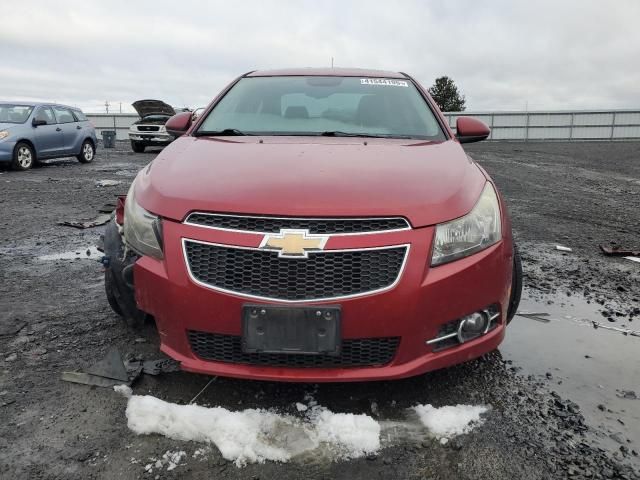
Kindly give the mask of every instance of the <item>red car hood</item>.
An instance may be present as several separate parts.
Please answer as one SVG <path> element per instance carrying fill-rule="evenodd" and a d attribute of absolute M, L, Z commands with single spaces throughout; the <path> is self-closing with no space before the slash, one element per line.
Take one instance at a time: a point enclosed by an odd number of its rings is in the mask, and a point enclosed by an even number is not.
<path fill-rule="evenodd" d="M 288 216 L 316 216 L 329 217 L 352 216 L 404 216 L 416 227 L 435 224 L 463 216 L 473 208 L 487 179 L 456 141 L 433 143 L 409 143 L 405 140 L 369 139 L 343 138 L 276 137 L 206 138 L 182 137 L 167 147 L 137 178 L 136 198 L 143 208 L 158 215 L 180 221 L 193 211 Z"/>

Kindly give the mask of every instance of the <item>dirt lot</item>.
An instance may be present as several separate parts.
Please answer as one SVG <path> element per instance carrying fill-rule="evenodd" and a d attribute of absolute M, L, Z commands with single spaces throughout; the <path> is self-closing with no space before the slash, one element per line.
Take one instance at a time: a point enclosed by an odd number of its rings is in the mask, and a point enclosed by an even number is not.
<path fill-rule="evenodd" d="M 110 390 L 61 382 L 61 372 L 88 367 L 115 345 L 125 354 L 150 359 L 159 357 L 153 326 L 133 336 L 106 304 L 99 254 L 89 248 L 96 244 L 103 227 L 81 230 L 56 225 L 58 221 L 95 218 L 101 206 L 126 190 L 137 170 L 154 158 L 155 153 L 133 154 L 122 144 L 116 151 L 100 149 L 93 165 L 81 165 L 74 160 L 56 161 L 24 174 L 0 169 L 0 329 L 0 466 L 1 478 L 158 478 L 361 479 L 382 478 L 457 479 L 639 478 L 640 424 L 640 338 L 631 335 L 640 330 L 640 263 L 602 256 L 597 244 L 613 242 L 640 249 L 640 143 L 486 143 L 469 146 L 468 150 L 496 180 L 509 205 L 524 264 L 526 291 L 521 310 L 549 315 L 534 319 L 516 316 L 501 350 L 468 364 L 403 381 L 362 384 L 284 384 L 218 379 L 199 398 L 197 404 L 235 409 L 262 408 L 298 416 L 295 402 L 303 402 L 306 393 L 334 412 L 368 413 L 383 425 L 383 448 L 375 455 L 348 461 L 331 461 L 320 451 L 297 457 L 285 464 L 269 462 L 238 468 L 213 449 L 156 435 L 139 436 L 127 429 L 126 398 Z M 491 405 L 483 425 L 443 445 L 415 428 L 408 407 L 429 403 L 435 406 L 462 404 Z M 208 377 L 179 372 L 156 376 L 142 375 L 133 391 L 184 405 L 208 383 Z M 144 470 L 168 451 L 187 452 L 175 470 L 163 465 L 148 473 Z M 97 186 L 97 180 L 121 181 L 115 186 Z M 574 249 L 568 254 L 555 249 L 556 244 Z"/>

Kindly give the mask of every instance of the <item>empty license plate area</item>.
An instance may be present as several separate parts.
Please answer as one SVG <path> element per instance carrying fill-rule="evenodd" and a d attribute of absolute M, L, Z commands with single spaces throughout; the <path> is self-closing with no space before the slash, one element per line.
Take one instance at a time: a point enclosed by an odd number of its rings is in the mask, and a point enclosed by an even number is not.
<path fill-rule="evenodd" d="M 242 312 L 242 324 L 243 328 L 242 343 L 243 351 L 249 353 L 321 354 L 330 355 L 338 355 L 340 350 L 340 307 L 336 306 L 326 307 L 302 307 L 251 305 L 244 305 Z"/>

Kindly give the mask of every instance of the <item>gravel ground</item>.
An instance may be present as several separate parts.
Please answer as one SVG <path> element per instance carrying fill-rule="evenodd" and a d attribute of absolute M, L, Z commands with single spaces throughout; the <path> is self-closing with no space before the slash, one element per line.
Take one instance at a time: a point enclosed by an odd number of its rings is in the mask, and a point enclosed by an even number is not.
<path fill-rule="evenodd" d="M 126 190 L 137 170 L 154 158 L 155 153 L 131 154 L 124 144 L 114 150 L 99 150 L 94 164 L 80 165 L 74 160 L 59 160 L 23 174 L 0 169 L 0 286 L 0 326 L 6 334 L 0 336 L 0 478 L 52 479 L 123 478 L 339 478 L 362 479 L 380 478 L 457 479 L 640 478 L 635 424 L 640 426 L 640 403 L 630 392 L 640 395 L 637 355 L 620 364 L 609 402 L 592 410 L 582 406 L 592 390 L 565 387 L 573 377 L 586 376 L 606 367 L 604 360 L 590 364 L 571 357 L 554 372 L 535 372 L 536 353 L 545 347 L 515 334 L 533 321 L 518 317 L 502 349 L 474 362 L 404 381 L 355 384 L 285 384 L 218 379 L 197 399 L 199 404 L 231 409 L 268 408 L 296 416 L 295 404 L 311 392 L 318 403 L 336 412 L 368 413 L 384 424 L 402 423 L 403 431 L 391 430 L 379 454 L 348 461 L 330 462 L 321 454 L 293 459 L 289 464 L 265 463 L 240 468 L 223 459 L 215 447 L 193 459 L 200 444 L 172 440 L 157 435 L 137 436 L 128 430 L 125 414 L 126 400 L 111 390 L 61 382 L 62 371 L 87 368 L 115 344 L 126 355 L 158 359 L 157 338 L 151 325 L 137 337 L 131 334 L 107 306 L 97 252 L 86 250 L 97 243 L 102 227 L 80 230 L 56 225 L 58 221 L 95 218 L 98 208 Z M 509 205 L 525 271 L 526 302 L 565 313 L 582 304 L 586 317 L 626 330 L 640 330 L 640 266 L 625 259 L 603 257 L 597 244 L 613 242 L 640 249 L 640 144 L 634 143 L 483 143 L 469 146 L 468 151 L 494 177 Z M 443 445 L 410 426 L 409 406 L 428 403 L 436 406 L 466 404 L 492 406 L 482 426 Z M 154 376 L 143 375 L 134 386 L 135 394 L 148 394 L 177 403 L 188 403 L 210 379 L 203 376 L 179 372 Z M 168 451 L 184 450 L 188 455 L 176 469 L 161 468 L 148 475 L 143 467 Z M 617 341 L 593 329 L 582 329 L 604 357 Z M 566 352 L 579 351 L 579 343 L 566 337 Z M 116 186 L 97 187 L 96 180 L 120 180 Z M 571 253 L 556 251 L 555 244 L 573 248 Z M 640 339 L 626 336 L 636 352 Z M 521 354 L 533 348 L 533 362 Z"/>

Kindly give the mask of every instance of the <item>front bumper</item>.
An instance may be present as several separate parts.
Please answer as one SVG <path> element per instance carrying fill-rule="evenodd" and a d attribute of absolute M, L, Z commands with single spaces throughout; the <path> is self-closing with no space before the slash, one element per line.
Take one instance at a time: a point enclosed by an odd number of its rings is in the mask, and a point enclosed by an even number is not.
<path fill-rule="evenodd" d="M 182 249 L 182 238 L 223 244 L 257 247 L 262 235 L 215 230 L 166 221 L 163 225 L 165 260 L 159 261 L 145 256 L 138 260 L 135 267 L 136 300 L 139 308 L 155 316 L 161 340 L 161 350 L 181 363 L 183 369 L 194 372 L 251 379 L 310 382 L 397 379 L 420 374 L 473 359 L 495 349 L 503 339 L 510 291 L 513 255 L 510 235 L 490 248 L 467 258 L 434 268 L 428 266 L 433 228 L 429 227 L 404 231 L 352 237 L 331 237 L 325 250 L 411 244 L 405 268 L 396 286 L 389 291 L 336 301 L 304 302 L 299 305 L 340 305 L 342 310 L 342 340 L 390 337 L 399 337 L 400 341 L 393 359 L 384 366 L 319 368 L 240 364 L 204 360 L 193 353 L 187 331 L 208 332 L 227 335 L 241 336 L 241 307 L 248 303 L 283 304 L 275 301 L 258 301 L 232 294 L 213 290 L 197 284 L 190 278 Z M 463 344 L 438 351 L 426 342 L 436 337 L 442 325 L 494 304 L 498 306 L 500 313 L 497 327 L 480 337 Z"/>
<path fill-rule="evenodd" d="M 0 140 L 0 162 L 9 162 L 13 160 L 13 153 L 16 143 L 10 136 L 9 138 Z"/>
<path fill-rule="evenodd" d="M 167 145 L 172 142 L 174 138 L 170 135 L 161 133 L 153 132 L 148 133 L 138 132 L 129 132 L 129 139 L 133 141 L 147 145 Z"/>

